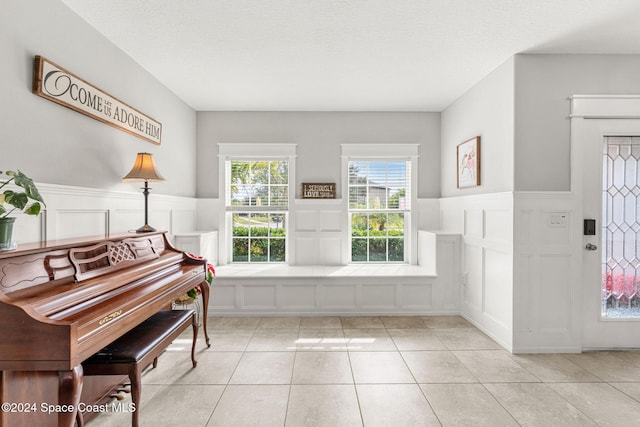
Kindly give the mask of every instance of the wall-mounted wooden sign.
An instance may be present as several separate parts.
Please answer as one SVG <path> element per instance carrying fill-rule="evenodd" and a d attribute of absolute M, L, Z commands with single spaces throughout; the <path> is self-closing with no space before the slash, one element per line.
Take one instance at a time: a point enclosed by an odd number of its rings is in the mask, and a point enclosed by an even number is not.
<path fill-rule="evenodd" d="M 33 93 L 102 122 L 158 145 L 161 143 L 162 124 L 95 87 L 43 57 L 36 55 L 34 60 Z"/>
<path fill-rule="evenodd" d="M 303 198 L 308 199 L 327 199 L 325 198 L 335 199 L 336 195 L 336 187 L 335 183 L 302 183 Z"/>

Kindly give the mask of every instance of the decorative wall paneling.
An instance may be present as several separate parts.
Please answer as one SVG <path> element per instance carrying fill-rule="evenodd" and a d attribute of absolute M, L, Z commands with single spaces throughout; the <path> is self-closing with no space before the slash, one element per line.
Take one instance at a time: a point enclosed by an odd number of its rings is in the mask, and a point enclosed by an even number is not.
<path fill-rule="evenodd" d="M 574 212 L 574 201 L 570 192 L 517 192 L 515 198 L 514 317 L 514 353 L 567 352 L 578 352 L 582 351 L 581 334 L 580 263 L 574 253 L 576 243 L 573 236 L 580 236 L 580 218 L 576 218 Z"/>
<path fill-rule="evenodd" d="M 513 299 L 513 196 L 511 192 L 439 199 L 441 227 L 444 231 L 463 234 L 462 250 L 462 293 L 461 314 L 471 322 L 510 351 L 512 347 Z"/>
<path fill-rule="evenodd" d="M 462 289 L 461 314 L 506 348 L 515 353 L 566 352 L 581 352 L 581 309 L 579 293 L 580 267 L 574 253 L 575 243 L 572 236 L 579 236 L 578 223 L 574 217 L 574 202 L 569 192 L 516 192 L 440 199 L 442 229 L 463 234 Z"/>
<path fill-rule="evenodd" d="M 37 183 L 38 187 L 46 203 L 46 209 L 38 218 L 20 214 L 15 224 L 14 239 L 20 243 L 34 242 L 44 240 L 54 240 L 85 236 L 105 235 L 112 233 L 134 230 L 144 223 L 144 199 L 142 193 L 129 193 L 77 187 Z M 149 197 L 149 223 L 158 229 L 166 230 L 172 235 L 178 232 L 193 231 L 196 227 L 196 200 L 192 198 L 158 195 L 151 193 Z"/>
<path fill-rule="evenodd" d="M 435 252 L 430 254 L 436 261 L 429 264 L 437 266 L 435 273 L 421 266 L 396 265 L 306 266 L 268 266 L 251 270 L 238 264 L 218 267 L 210 305 L 210 313 L 230 315 L 267 315 L 285 314 L 289 315 L 332 314 L 348 315 L 401 314 L 460 314 L 460 236 L 452 234 L 435 234 Z M 425 239 L 432 233 L 420 233 Z"/>
<path fill-rule="evenodd" d="M 312 274 L 305 277 L 225 277 L 219 274 L 211 303 L 212 313 L 239 314 L 261 313 L 314 314 L 460 314 L 460 253 L 461 243 L 458 235 L 422 233 L 423 237 L 430 234 L 431 244 L 420 245 L 425 253 L 419 256 L 420 266 L 396 266 L 414 271 L 403 275 L 387 272 L 351 273 L 347 275 Z M 136 229 L 142 224 L 144 215 L 144 200 L 141 193 L 130 193 L 39 183 L 38 186 L 47 203 L 47 210 L 37 218 L 20 214 L 16 226 L 15 239 L 20 242 L 63 239 L 83 235 L 100 235 Z M 296 269 L 308 264 L 311 269 L 328 267 L 343 268 L 348 260 L 348 216 L 341 200 L 298 200 L 294 204 L 290 220 L 294 264 Z M 220 203 L 219 199 L 197 199 L 151 194 L 149 200 L 149 223 L 159 229 L 167 229 L 171 235 L 218 228 Z M 432 225 L 438 222 L 437 198 L 418 201 L 422 210 L 418 223 Z"/>
<path fill-rule="evenodd" d="M 210 312 L 229 315 L 252 314 L 287 314 L 291 315 L 318 314 L 455 314 L 460 313 L 460 235 L 434 234 L 420 231 L 417 245 L 419 266 L 388 266 L 375 273 L 376 266 L 345 266 L 349 261 L 348 213 L 345 199 L 295 199 L 289 214 L 289 265 L 269 267 L 235 265 L 219 266 L 210 306 Z M 439 226 L 438 199 L 420 199 L 417 204 L 419 227 L 434 229 Z M 216 202 L 211 199 L 200 202 L 212 209 Z"/>
<path fill-rule="evenodd" d="M 295 265 L 340 265 L 348 263 L 348 216 L 346 212 L 346 203 L 341 199 L 296 199 L 290 214 L 290 234 L 294 240 L 289 247 L 291 249 L 289 263 Z"/>

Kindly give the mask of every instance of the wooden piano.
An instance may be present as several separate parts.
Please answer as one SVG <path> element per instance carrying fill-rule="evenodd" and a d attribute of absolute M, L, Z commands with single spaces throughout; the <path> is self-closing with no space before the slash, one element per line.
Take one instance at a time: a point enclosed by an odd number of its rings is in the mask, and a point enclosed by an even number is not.
<path fill-rule="evenodd" d="M 203 316 L 205 336 L 209 345 L 206 327 L 209 286 L 205 279 L 206 260 L 194 259 L 173 247 L 164 232 L 139 234 L 131 233 L 101 237 L 20 245 L 17 250 L 0 253 L 0 401 L 3 405 L 0 414 L 0 426 L 73 426 L 78 408 L 88 405 L 102 404 L 123 378 L 103 377 L 83 377 L 81 362 L 157 312 L 170 308 L 171 302 L 192 288 L 200 286 L 203 297 Z"/>

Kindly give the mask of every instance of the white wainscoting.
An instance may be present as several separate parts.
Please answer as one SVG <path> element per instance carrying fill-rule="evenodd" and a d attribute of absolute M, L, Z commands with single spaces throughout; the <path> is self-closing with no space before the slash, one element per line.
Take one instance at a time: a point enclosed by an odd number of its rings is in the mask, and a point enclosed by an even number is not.
<path fill-rule="evenodd" d="M 461 241 L 459 235 L 418 232 L 411 249 L 419 252 L 411 257 L 418 260 L 418 265 L 373 265 L 365 266 L 349 265 L 349 237 L 348 211 L 345 199 L 295 199 L 289 213 L 289 257 L 287 265 L 248 266 L 240 264 L 219 265 L 210 305 L 210 314 L 245 315 L 252 314 L 275 315 L 341 314 L 346 315 L 371 314 L 460 314 L 460 287 Z M 438 199 L 420 199 L 417 203 L 417 221 L 419 226 L 434 229 L 439 225 Z M 200 203 L 212 207 L 218 203 L 212 199 Z M 218 231 L 224 236 L 225 230 L 222 226 Z M 226 243 L 221 237 L 221 246 Z"/>
<path fill-rule="evenodd" d="M 306 269 L 312 274 L 256 277 L 249 274 L 224 276 L 222 267 L 214 285 L 210 309 L 212 314 L 304 315 L 309 314 L 460 314 L 514 353 L 556 352 L 581 352 L 580 268 L 572 251 L 574 236 L 580 236 L 580 219 L 574 218 L 574 202 L 569 192 L 520 192 L 418 200 L 418 221 L 421 228 L 435 229 L 440 222 L 441 234 L 418 232 L 418 266 L 404 266 L 414 273 L 360 273 L 344 270 L 333 275 L 323 268 L 344 269 L 348 256 L 344 248 L 348 246 L 347 215 L 342 200 L 296 200 L 291 220 L 295 264 L 285 267 Z M 142 194 L 37 183 L 47 203 L 47 210 L 37 217 L 17 214 L 14 237 L 20 243 L 99 235 L 134 230 L 144 223 L 144 200 Z M 172 235 L 197 230 L 220 230 L 221 200 L 165 196 L 152 193 L 149 199 L 150 224 Z M 426 255 L 435 252 L 435 260 Z"/>
<path fill-rule="evenodd" d="M 262 267 L 233 264 L 218 267 L 208 313 L 230 315 L 363 315 L 460 314 L 460 236 L 453 234 L 437 234 L 435 238 L 435 251 L 430 254 L 436 260 L 426 264 L 435 265 L 437 271 L 418 265 L 320 265 L 310 266 L 266 265 Z M 418 233 L 428 239 L 430 233 Z"/>
<path fill-rule="evenodd" d="M 99 189 L 36 183 L 46 203 L 46 209 L 38 218 L 18 213 L 14 228 L 14 240 L 21 243 L 48 241 L 86 236 L 97 236 L 134 230 L 144 224 L 144 199 L 142 192 L 136 193 L 116 192 Z M 196 230 L 196 198 L 190 198 L 160 195 L 151 193 L 149 197 L 149 224 L 160 230 L 167 230 L 170 236 L 176 233 Z"/>
<path fill-rule="evenodd" d="M 575 236 L 580 236 L 580 218 L 575 218 L 573 198 L 569 192 L 520 192 L 515 195 L 514 323 L 513 353 L 578 352 L 582 350 L 581 304 L 580 289 L 580 266 L 574 253 L 575 243 Z"/>
<path fill-rule="evenodd" d="M 477 327 L 482 330 L 510 351 L 513 343 L 513 251 L 513 193 L 500 193 L 439 199 L 442 230 L 462 234 L 463 244 L 461 314 Z"/>
<path fill-rule="evenodd" d="M 293 250 L 289 257 L 289 263 L 293 265 L 342 265 L 348 262 L 348 253 L 346 253 L 348 232 L 348 219 L 345 202 L 341 199 L 296 199 L 291 211 L 290 225 L 292 230 L 290 234 L 294 240 L 289 248 Z"/>
<path fill-rule="evenodd" d="M 291 237 L 294 241 L 293 264 L 282 267 L 308 270 L 304 277 L 295 274 L 265 275 L 224 275 L 224 268 L 233 266 L 219 266 L 210 306 L 211 314 L 285 314 L 294 315 L 317 314 L 459 314 L 461 290 L 461 240 L 459 235 L 418 232 L 428 243 L 417 242 L 419 265 L 402 265 L 355 267 L 346 266 L 349 257 L 345 249 L 348 245 L 348 215 L 343 200 L 304 200 L 298 199 L 290 215 Z M 134 230 L 144 223 L 144 199 L 142 194 L 38 183 L 38 187 L 47 203 L 46 211 L 37 217 L 18 214 L 14 238 L 21 243 L 89 236 L 97 236 Z M 149 223 L 160 230 L 167 230 L 170 236 L 202 229 L 225 231 L 220 225 L 221 203 L 219 199 L 200 199 L 160 195 L 151 193 L 149 197 Z M 434 226 L 438 224 L 438 199 L 418 200 L 420 225 Z"/>

